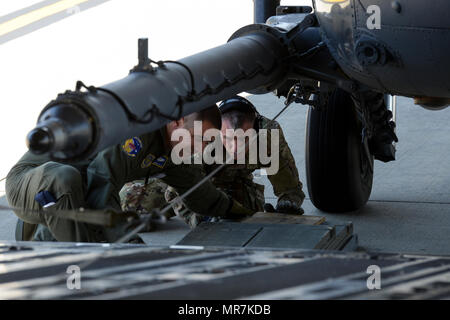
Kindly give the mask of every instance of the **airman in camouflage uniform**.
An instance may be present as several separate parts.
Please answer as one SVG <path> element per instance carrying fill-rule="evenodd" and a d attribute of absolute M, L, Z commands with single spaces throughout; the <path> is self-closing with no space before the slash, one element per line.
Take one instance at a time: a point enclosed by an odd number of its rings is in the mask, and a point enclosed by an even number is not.
<path fill-rule="evenodd" d="M 257 115 L 255 127 L 267 129 L 268 150 L 270 151 L 271 130 L 275 129 L 279 129 L 279 170 L 275 173 L 267 176 L 273 187 L 274 193 L 278 200 L 277 205 L 275 210 L 278 212 L 304 214 L 301 205 L 305 197 L 293 156 L 285 139 L 280 125 L 275 121 L 271 121 L 263 116 Z M 254 164 L 249 164 L 237 164 L 227 165 L 212 178 L 212 182 L 222 190 L 231 196 L 233 196 L 245 206 L 255 211 L 263 211 L 265 202 L 264 195 L 264 186 L 253 181 L 253 171 L 260 169 L 264 169 L 265 166 L 260 163 Z"/>
<path fill-rule="evenodd" d="M 263 211 L 275 211 L 285 213 L 304 214 L 301 205 L 305 197 L 299 177 L 294 158 L 285 139 L 281 128 L 278 123 L 258 114 L 253 105 L 247 99 L 236 97 L 225 101 L 220 106 L 222 117 L 222 134 L 226 128 L 237 129 L 228 119 L 228 113 L 238 110 L 250 116 L 240 121 L 240 127 L 253 127 L 257 131 L 261 128 L 267 129 L 268 152 L 270 153 L 271 130 L 275 129 L 279 130 L 279 169 L 277 173 L 268 176 L 278 200 L 275 208 L 265 204 L 264 191 L 264 186 L 253 181 L 253 171 L 266 167 L 259 162 L 255 164 L 249 164 L 247 160 L 244 164 L 229 164 L 223 168 L 211 179 L 214 185 L 235 199 L 254 212 Z M 173 190 L 160 182 L 155 182 L 147 186 L 148 193 L 139 205 L 134 201 L 134 206 L 145 206 L 146 202 L 163 201 L 177 197 Z M 174 211 L 180 216 L 193 228 L 206 217 L 188 211 L 183 207 Z M 124 205 L 131 202 L 136 198 L 132 188 L 140 188 L 132 183 L 127 187 L 128 192 L 126 196 L 123 192 L 121 200 Z M 203 165 L 207 174 L 215 169 L 217 165 Z M 166 196 L 158 192 L 161 188 L 165 190 Z M 167 197 L 167 190 L 172 193 L 172 197 Z M 232 150 L 227 150 L 232 154 Z"/>

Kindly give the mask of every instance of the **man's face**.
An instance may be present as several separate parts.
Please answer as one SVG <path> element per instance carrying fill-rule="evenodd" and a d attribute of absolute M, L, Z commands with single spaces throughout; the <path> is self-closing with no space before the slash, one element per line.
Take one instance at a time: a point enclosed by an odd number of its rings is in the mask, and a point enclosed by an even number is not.
<path fill-rule="evenodd" d="M 203 151 L 209 141 L 203 141 L 204 132 L 215 127 L 210 121 L 196 121 L 185 118 L 180 119 L 180 120 L 169 123 L 166 127 L 170 146 L 172 148 L 176 145 L 181 148 L 191 150 L 191 155 L 198 153 Z M 181 130 L 189 136 L 189 138 L 185 138 L 173 141 L 171 139 L 172 135 L 176 135 L 177 130 Z"/>
<path fill-rule="evenodd" d="M 250 129 L 254 127 L 252 121 L 245 121 L 240 128 L 235 128 L 227 118 L 223 117 L 222 120 L 222 128 L 221 130 L 222 134 L 222 138 L 225 148 L 230 155 L 237 159 L 239 151 L 244 149 L 246 154 L 249 148 L 248 139 L 243 140 L 237 138 L 233 133 L 236 129 L 241 129 L 245 132 Z M 243 145 L 245 142 L 245 150 Z"/>
<path fill-rule="evenodd" d="M 204 141 L 203 137 L 204 137 L 205 132 L 210 129 L 214 129 L 215 128 L 213 124 L 209 121 L 203 121 L 202 124 L 202 128 L 201 135 L 198 131 L 200 130 L 194 130 L 194 128 L 193 127 L 190 131 L 192 136 L 191 143 L 191 151 L 192 149 L 194 154 L 195 154 L 203 151 L 207 145 L 211 141 Z"/>

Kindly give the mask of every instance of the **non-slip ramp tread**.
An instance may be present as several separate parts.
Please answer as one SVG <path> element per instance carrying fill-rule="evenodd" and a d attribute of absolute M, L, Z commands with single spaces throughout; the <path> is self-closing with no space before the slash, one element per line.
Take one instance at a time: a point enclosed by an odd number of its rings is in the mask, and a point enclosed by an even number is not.
<path fill-rule="evenodd" d="M 259 225 L 249 224 L 244 224 L 233 222 L 219 222 L 215 223 L 203 222 L 190 232 L 181 240 L 176 244 L 179 245 L 206 246 L 219 247 L 243 247 L 263 228 Z"/>
<path fill-rule="evenodd" d="M 303 215 L 289 214 L 275 213 L 261 212 L 257 212 L 252 216 L 241 222 L 248 223 L 259 223 L 282 224 L 292 224 L 315 225 L 319 225 L 325 223 L 325 217 L 319 216 Z"/>
<path fill-rule="evenodd" d="M 334 231 L 333 227 L 327 226 L 295 225 L 288 225 L 285 224 L 281 225 L 266 225 L 245 247 L 260 248 L 284 248 L 307 249 L 322 249 L 327 247 L 334 237 Z"/>
<path fill-rule="evenodd" d="M 335 237 L 335 227 L 323 225 L 279 224 L 258 224 L 231 222 L 219 222 L 217 223 L 202 223 L 189 233 L 180 241 L 176 244 L 180 245 L 222 247 L 274 248 L 316 249 L 323 249 L 328 247 Z"/>

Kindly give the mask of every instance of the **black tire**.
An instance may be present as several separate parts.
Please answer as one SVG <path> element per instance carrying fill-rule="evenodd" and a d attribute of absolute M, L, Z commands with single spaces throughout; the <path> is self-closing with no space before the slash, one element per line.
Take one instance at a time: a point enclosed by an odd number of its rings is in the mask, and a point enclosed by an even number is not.
<path fill-rule="evenodd" d="M 365 152 L 364 144 L 362 142 L 362 126 L 355 109 L 353 101 L 348 93 L 337 88 L 329 97 L 326 107 L 314 109 L 310 107 L 308 111 L 306 131 L 306 168 L 307 184 L 310 198 L 315 207 L 322 211 L 339 213 L 357 210 L 366 204 L 369 198 L 372 189 L 373 173 L 373 156 Z"/>

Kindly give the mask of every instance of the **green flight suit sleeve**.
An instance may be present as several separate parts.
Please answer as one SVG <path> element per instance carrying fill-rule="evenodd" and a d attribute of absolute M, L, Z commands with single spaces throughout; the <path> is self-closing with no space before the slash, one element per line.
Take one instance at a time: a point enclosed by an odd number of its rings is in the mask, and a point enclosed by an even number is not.
<path fill-rule="evenodd" d="M 122 144 L 110 147 L 102 151 L 92 160 L 87 169 L 87 193 L 86 200 L 90 207 L 98 209 L 109 208 L 121 210 L 119 192 L 123 185 L 127 182 L 141 178 L 142 174 L 141 164 L 147 153 L 148 146 L 150 142 L 148 137 L 139 137 L 142 149 L 133 156 L 126 153 L 123 149 Z"/>

